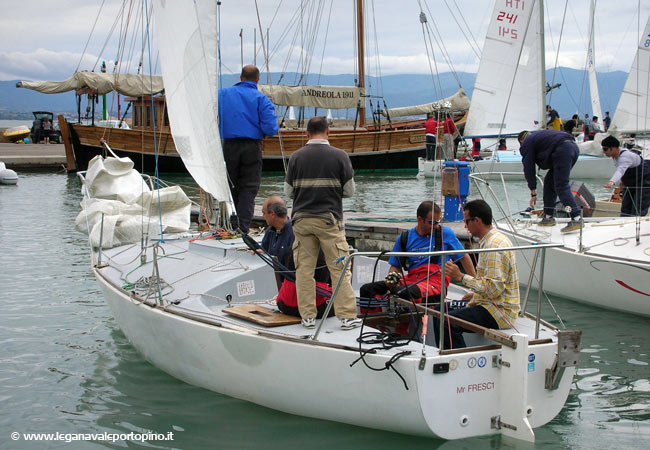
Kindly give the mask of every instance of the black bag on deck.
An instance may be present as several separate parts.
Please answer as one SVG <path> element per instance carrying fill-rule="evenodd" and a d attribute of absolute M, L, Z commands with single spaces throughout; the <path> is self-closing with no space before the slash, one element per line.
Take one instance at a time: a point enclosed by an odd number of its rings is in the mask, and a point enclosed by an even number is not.
<path fill-rule="evenodd" d="M 570 186 L 570 189 L 577 205 L 582 208 L 582 217 L 592 217 L 596 205 L 594 197 L 583 182 L 573 181 Z M 556 217 L 568 217 L 571 215 L 564 210 L 564 206 L 560 201 L 556 205 Z"/>

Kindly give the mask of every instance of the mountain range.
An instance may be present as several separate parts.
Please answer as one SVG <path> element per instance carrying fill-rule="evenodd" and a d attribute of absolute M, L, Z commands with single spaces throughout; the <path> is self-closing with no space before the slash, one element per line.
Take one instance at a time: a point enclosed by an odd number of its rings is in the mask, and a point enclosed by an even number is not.
<path fill-rule="evenodd" d="M 442 97 L 446 97 L 456 92 L 459 82 L 471 100 L 476 74 L 462 72 L 454 74 L 447 72 L 439 75 L 436 80 L 437 90 L 434 91 L 431 75 L 417 74 L 386 75 L 380 78 L 370 77 L 366 89 L 374 108 L 385 105 L 389 108 L 427 103 L 437 99 L 436 91 L 442 91 Z M 76 113 L 76 101 L 74 92 L 49 95 L 15 87 L 18 80 L 0 82 L 0 118 L 5 118 L 12 113 L 27 113 L 38 110 L 44 110 L 59 113 Z M 570 118 L 572 114 L 577 113 L 582 117 L 585 112 L 591 114 L 590 107 L 586 112 L 583 107 L 589 103 L 588 83 L 584 71 L 561 67 L 556 70 L 550 69 L 545 72 L 549 84 L 561 83 L 561 87 L 553 90 L 547 96 L 547 102 L 557 110 L 562 118 Z M 609 111 L 612 116 L 628 75 L 625 71 L 598 73 L 599 91 L 603 112 Z M 340 75 L 308 75 L 306 84 L 335 85 L 353 85 L 356 77 L 350 73 Z M 271 73 L 272 83 L 295 84 L 299 83 L 299 74 L 291 73 L 285 74 Z M 221 85 L 228 86 L 235 84 L 239 79 L 237 74 L 222 75 Z M 87 104 L 87 99 L 83 98 L 81 109 L 84 114 Z M 260 82 L 266 82 L 267 76 L 263 72 Z M 95 109 L 101 111 L 101 103 Z"/>

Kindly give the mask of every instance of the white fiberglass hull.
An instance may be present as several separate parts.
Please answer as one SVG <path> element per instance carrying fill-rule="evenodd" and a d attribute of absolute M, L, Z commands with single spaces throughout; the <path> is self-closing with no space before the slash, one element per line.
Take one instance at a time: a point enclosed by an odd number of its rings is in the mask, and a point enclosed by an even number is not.
<path fill-rule="evenodd" d="M 546 251 L 546 261 L 544 275 L 544 290 L 548 293 L 605 308 L 650 317 L 650 258 L 647 251 L 649 245 L 650 223 L 646 217 L 640 223 L 641 236 L 640 245 L 636 244 L 635 234 L 636 226 L 634 218 L 617 218 L 586 222 L 583 231 L 583 251 L 579 251 L 579 231 L 563 234 L 559 230 L 567 224 L 561 221 L 553 227 L 540 227 L 530 221 L 525 220 L 513 223 L 514 228 L 502 221 L 497 225 L 501 230 L 510 235 L 514 245 L 523 245 L 535 242 L 551 242 L 564 244 L 566 248 L 551 248 Z M 526 251 L 517 255 L 518 268 L 521 285 L 527 285 L 530 274 L 530 263 L 534 252 Z M 532 287 L 537 287 L 537 277 L 532 281 Z"/>
<path fill-rule="evenodd" d="M 470 165 L 472 173 L 489 173 L 492 178 L 503 176 L 504 179 L 522 179 L 523 169 L 520 154 L 510 154 L 501 156 L 499 160 L 493 159 L 485 159 L 478 161 L 471 161 Z M 578 160 L 572 169 L 570 175 L 572 179 L 589 179 L 596 178 L 606 180 L 610 178 L 615 168 L 610 158 L 587 156 L 580 156 Z M 418 176 L 431 177 L 440 177 L 441 167 L 442 161 L 427 161 L 420 157 L 418 167 Z M 539 170 L 539 175 L 546 175 L 546 170 Z"/>
<path fill-rule="evenodd" d="M 173 376 L 190 384 L 288 413 L 408 434 L 455 439 L 510 431 L 491 427 L 491 418 L 499 416 L 504 423 L 516 423 L 523 437 L 527 428 L 542 426 L 558 414 L 567 398 L 574 371 L 573 366 L 566 369 L 556 390 L 545 389 L 545 370 L 551 367 L 558 349 L 555 332 L 543 324 L 539 340 L 527 345 L 528 339 L 519 335 L 519 353 L 507 347 L 494 348 L 440 355 L 435 347 L 426 346 L 426 363 L 423 370 L 419 370 L 422 346 L 416 343 L 366 356 L 366 361 L 374 367 L 381 367 L 398 352 L 409 349 L 413 353 L 397 360 L 394 366 L 404 378 L 409 390 L 393 371 L 374 372 L 368 369 L 361 362 L 349 367 L 359 356 L 357 339 L 359 330 L 340 331 L 338 318 L 327 319 L 318 341 L 306 339 L 308 331 L 298 325 L 266 328 L 223 314 L 220 306 L 209 299 L 222 296 L 222 285 L 207 289 L 208 281 L 227 276 L 236 281 L 256 277 L 261 280 L 250 260 L 242 261 L 243 269 L 226 272 L 201 271 L 200 258 L 193 262 L 191 245 L 182 262 L 162 258 L 159 262 L 161 277 L 171 279 L 168 269 L 180 264 L 191 265 L 194 274 L 203 273 L 206 278 L 199 280 L 186 280 L 182 272 L 174 271 L 174 278 L 180 280 L 172 294 L 185 298 L 178 304 L 159 307 L 140 302 L 129 292 L 119 286 L 124 282 L 112 267 L 93 270 L 119 326 L 132 344 L 151 363 Z M 232 259 L 228 250 L 206 248 L 207 243 L 193 245 L 202 258 L 209 254 L 211 262 Z M 515 324 L 519 333 L 533 337 L 534 321 L 521 317 Z M 134 259 L 129 252 L 117 247 L 105 252 L 126 261 Z M 510 368 L 492 366 L 492 358 L 500 356 L 513 363 Z M 434 364 L 448 364 L 446 373 L 434 373 Z M 167 249 L 167 254 L 178 253 L 177 245 Z"/>

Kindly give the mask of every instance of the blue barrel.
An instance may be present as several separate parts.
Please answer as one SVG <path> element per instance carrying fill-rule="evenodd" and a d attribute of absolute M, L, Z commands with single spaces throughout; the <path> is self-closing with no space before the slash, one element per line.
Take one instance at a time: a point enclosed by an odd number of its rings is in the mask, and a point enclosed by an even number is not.
<path fill-rule="evenodd" d="M 445 195 L 444 210 L 444 220 L 450 222 L 463 220 L 463 206 L 469 193 L 469 180 L 470 168 L 468 162 L 460 161 L 446 161 L 443 165 L 444 168 L 455 168 L 458 173 L 458 195 Z"/>

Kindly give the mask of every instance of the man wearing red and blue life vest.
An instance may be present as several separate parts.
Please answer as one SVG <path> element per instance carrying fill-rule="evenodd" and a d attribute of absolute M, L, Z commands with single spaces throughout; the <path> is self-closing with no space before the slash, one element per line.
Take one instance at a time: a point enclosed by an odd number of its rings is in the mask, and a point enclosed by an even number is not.
<path fill-rule="evenodd" d="M 265 136 L 273 136 L 279 131 L 274 107 L 269 98 L 257 89 L 260 74 L 259 69 L 253 65 L 246 65 L 242 70 L 239 84 L 219 90 L 219 124 L 231 192 L 239 220 L 239 229 L 244 233 L 248 232 L 254 213 L 254 202 L 261 182 L 262 162 L 262 147 L 261 143 Z"/>
<path fill-rule="evenodd" d="M 429 297 L 439 294 L 441 290 L 440 257 L 412 256 L 405 258 L 400 258 L 393 256 L 389 259 L 390 268 L 388 276 L 382 281 L 364 284 L 360 289 L 361 305 L 377 296 L 384 296 L 389 290 L 403 299 L 413 299 L 416 303 L 421 303 L 423 298 Z M 459 250 L 465 249 L 450 228 L 440 225 L 441 211 L 439 206 L 430 201 L 423 201 L 417 209 L 417 225 L 398 237 L 393 248 L 393 252 L 421 252 Z M 470 258 L 467 254 L 460 253 L 455 255 L 447 255 L 444 261 L 460 262 L 466 273 L 475 276 L 475 270 Z M 401 275 L 403 267 L 409 271 L 402 279 Z M 446 276 L 445 286 L 450 282 Z"/>

